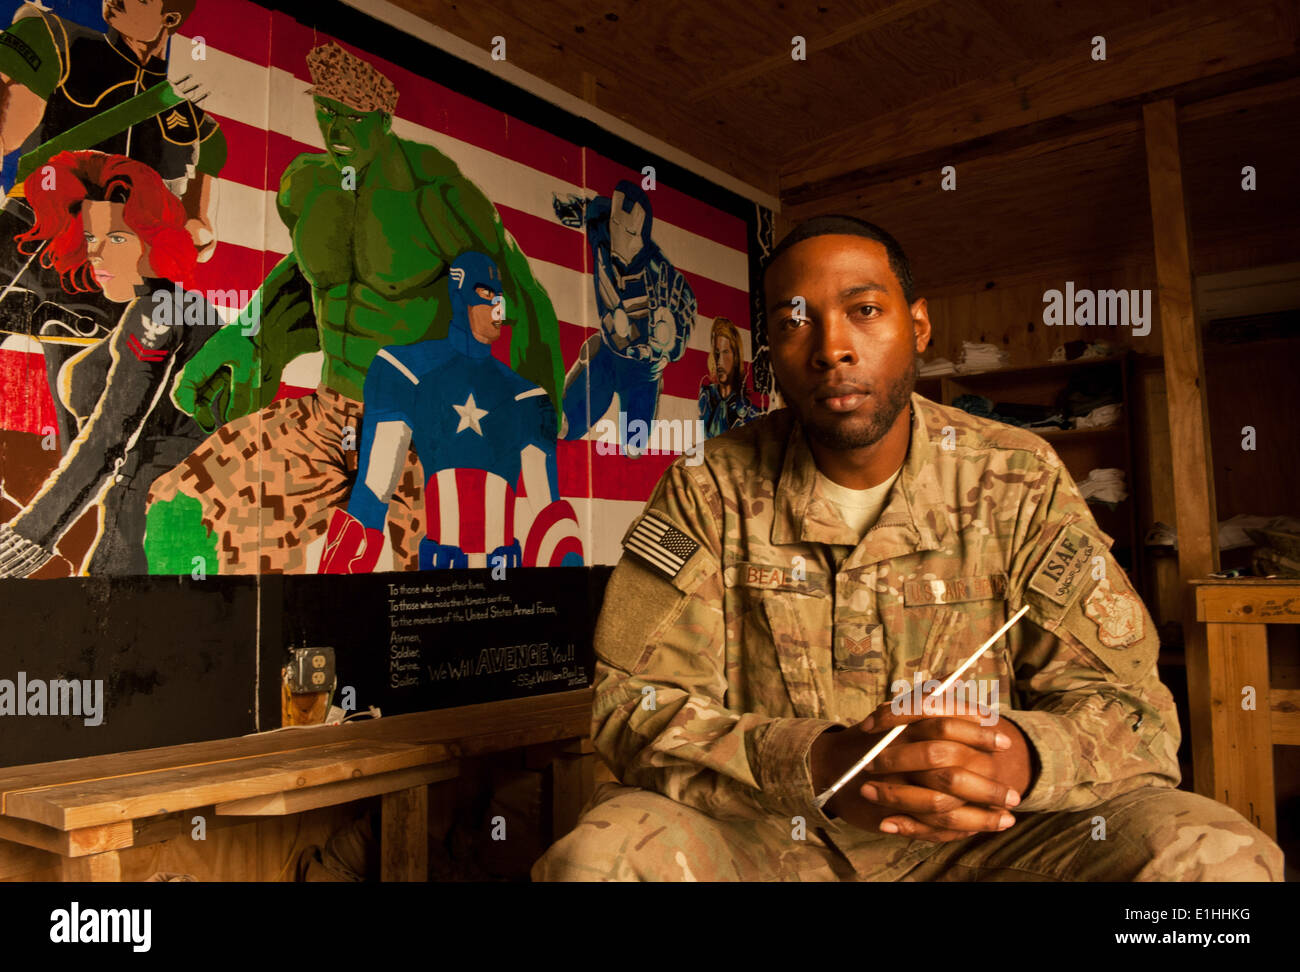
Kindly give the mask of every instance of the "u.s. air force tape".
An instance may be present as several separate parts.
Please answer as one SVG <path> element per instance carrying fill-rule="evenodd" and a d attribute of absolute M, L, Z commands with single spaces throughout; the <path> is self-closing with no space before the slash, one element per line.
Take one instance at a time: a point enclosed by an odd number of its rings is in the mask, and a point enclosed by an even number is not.
<path fill-rule="evenodd" d="M 624 540 L 624 545 L 627 550 L 638 555 L 650 565 L 671 579 L 675 578 L 700 545 L 668 522 L 653 514 L 646 514 Z"/>

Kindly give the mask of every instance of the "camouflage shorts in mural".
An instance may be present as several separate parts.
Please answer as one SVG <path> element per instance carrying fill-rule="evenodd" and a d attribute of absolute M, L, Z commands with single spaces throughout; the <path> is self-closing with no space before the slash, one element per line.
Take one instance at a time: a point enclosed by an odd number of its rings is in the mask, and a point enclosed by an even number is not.
<path fill-rule="evenodd" d="M 1283 856 L 1277 845 L 1233 810 L 1206 797 L 1163 787 L 1141 787 L 1084 811 L 1018 814 L 1016 824 L 1004 832 L 983 834 L 941 845 L 882 835 L 872 841 L 880 850 L 856 869 L 823 834 L 810 830 L 799 839 L 789 821 L 774 818 L 719 820 L 652 792 L 608 783 L 597 792 L 575 830 L 552 847 L 532 869 L 534 881 L 834 881 L 839 880 L 986 881 L 1283 881 Z"/>
<path fill-rule="evenodd" d="M 204 526 L 216 536 L 220 574 L 301 573 L 308 569 L 308 547 L 326 533 L 333 508 L 345 508 L 356 475 L 362 414 L 362 404 L 323 387 L 301 398 L 285 399 L 220 427 L 177 467 L 153 482 L 149 503 L 168 501 L 182 494 L 200 501 Z M 414 452 L 410 452 L 388 512 L 387 527 L 393 554 L 393 570 L 418 570 L 418 545 L 424 536 L 423 473 Z"/>

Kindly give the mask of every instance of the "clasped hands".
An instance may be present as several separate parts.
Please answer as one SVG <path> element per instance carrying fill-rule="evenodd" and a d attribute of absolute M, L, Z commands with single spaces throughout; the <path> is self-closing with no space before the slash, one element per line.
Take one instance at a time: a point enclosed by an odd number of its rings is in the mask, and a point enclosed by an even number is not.
<path fill-rule="evenodd" d="M 946 715 L 898 714 L 885 702 L 860 724 L 842 730 L 824 732 L 813 744 L 810 757 L 814 792 L 820 793 L 831 785 L 888 731 L 899 725 L 908 726 L 879 756 L 848 783 L 827 803 L 826 811 L 860 828 L 940 843 L 966 838 L 978 832 L 1003 831 L 1015 823 L 1009 810 L 1017 806 L 1032 781 L 1033 767 L 1029 744 L 1015 724 L 1000 718 L 991 725 L 982 725 L 979 714 Z"/>

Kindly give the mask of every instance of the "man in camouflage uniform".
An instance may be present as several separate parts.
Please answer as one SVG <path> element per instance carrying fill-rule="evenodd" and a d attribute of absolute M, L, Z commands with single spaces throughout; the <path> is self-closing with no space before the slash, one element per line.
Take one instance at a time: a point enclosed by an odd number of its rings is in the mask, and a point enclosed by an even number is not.
<path fill-rule="evenodd" d="M 906 258 L 888 233 L 846 217 L 822 217 L 799 226 L 774 252 L 765 280 L 773 370 L 788 407 L 707 443 L 701 465 L 672 465 L 627 533 L 596 634 L 594 746 L 623 782 L 600 789 L 577 827 L 534 866 L 535 880 L 1282 880 L 1282 852 L 1235 811 L 1210 799 L 1177 789 L 1179 732 L 1173 700 L 1155 671 L 1158 641 L 1154 625 L 1061 462 L 1046 442 L 1031 433 L 930 402 L 913 393 L 917 358 L 931 336 L 925 300 L 915 300 Z M 949 674 L 1024 604 L 1029 613 L 968 672 L 1002 704 L 982 714 L 907 714 L 888 702 L 915 678 Z M 906 731 L 821 810 L 813 800 L 887 730 L 902 723 Z"/>

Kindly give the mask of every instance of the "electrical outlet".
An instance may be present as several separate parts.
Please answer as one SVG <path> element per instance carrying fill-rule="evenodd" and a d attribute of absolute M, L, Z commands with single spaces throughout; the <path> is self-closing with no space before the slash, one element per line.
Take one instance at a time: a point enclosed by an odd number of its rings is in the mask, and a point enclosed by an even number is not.
<path fill-rule="evenodd" d="M 285 670 L 286 681 L 292 694 L 306 694 L 332 691 L 335 685 L 335 653 L 333 647 L 291 648 L 291 660 Z"/>

